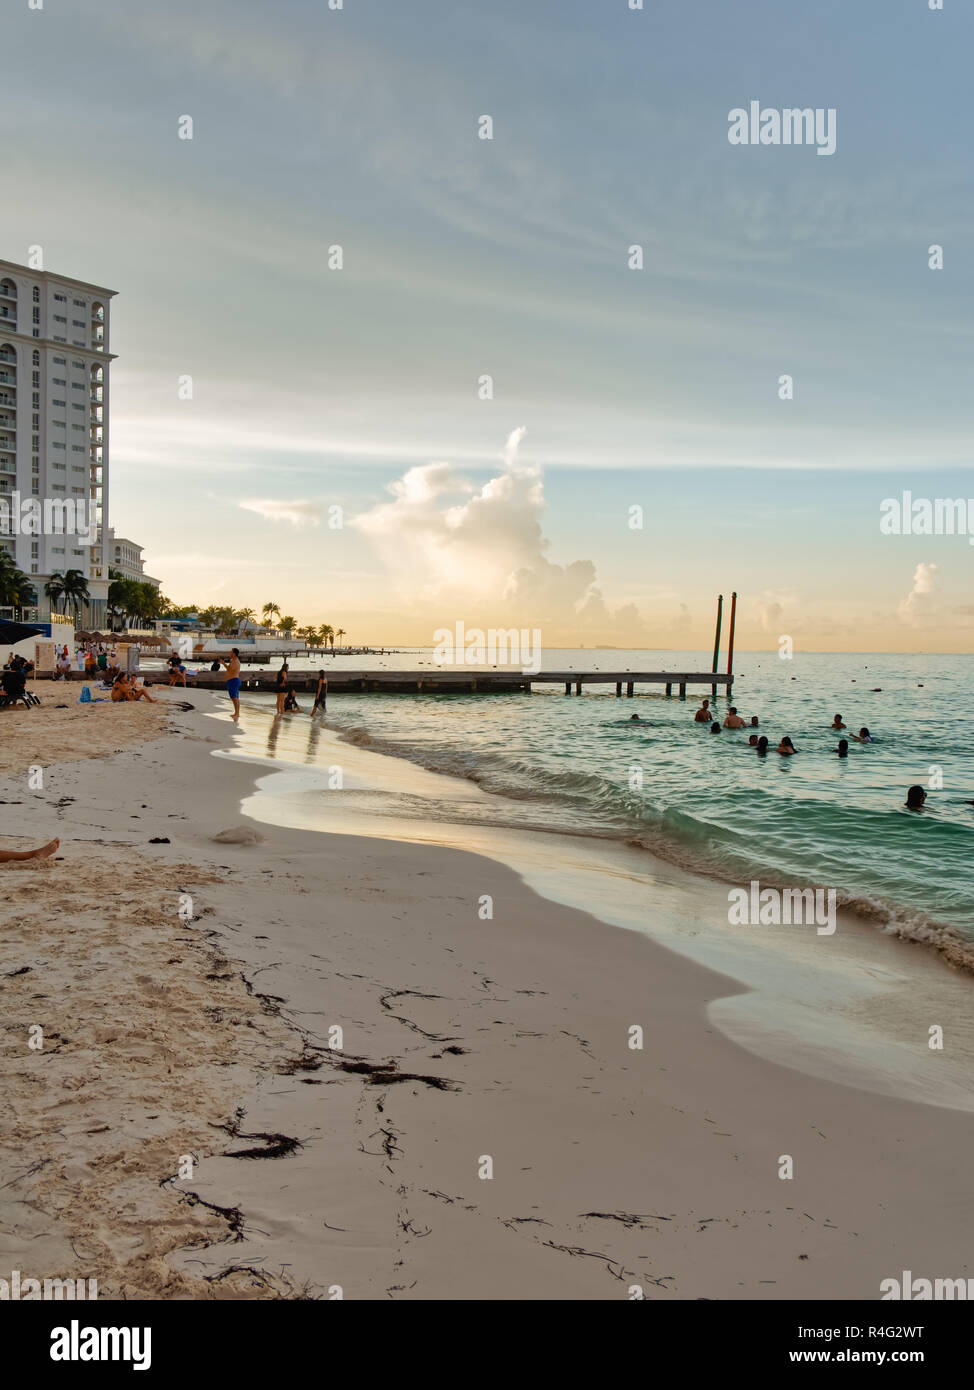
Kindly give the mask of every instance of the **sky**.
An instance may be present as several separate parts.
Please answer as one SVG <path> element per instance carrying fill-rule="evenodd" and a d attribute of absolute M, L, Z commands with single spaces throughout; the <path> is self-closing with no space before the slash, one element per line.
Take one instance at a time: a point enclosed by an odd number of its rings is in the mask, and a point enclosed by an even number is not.
<path fill-rule="evenodd" d="M 112 287 L 111 522 L 144 547 L 147 568 L 175 603 L 278 605 L 300 621 L 342 626 L 354 643 L 431 643 L 439 626 L 539 626 L 545 645 L 707 647 L 717 592 L 739 591 L 738 646 L 843 650 L 969 651 L 974 628 L 968 536 L 882 534 L 881 505 L 888 498 L 974 497 L 972 438 L 974 193 L 969 176 L 969 66 L 974 16 L 960 0 L 816 0 L 678 0 L 489 0 L 221 0 L 45 0 L 5 9 L 4 185 L 0 257 L 21 263 L 40 244 L 46 269 Z M 835 109 L 835 153 L 800 145 L 731 145 L 728 113 L 750 104 Z"/>

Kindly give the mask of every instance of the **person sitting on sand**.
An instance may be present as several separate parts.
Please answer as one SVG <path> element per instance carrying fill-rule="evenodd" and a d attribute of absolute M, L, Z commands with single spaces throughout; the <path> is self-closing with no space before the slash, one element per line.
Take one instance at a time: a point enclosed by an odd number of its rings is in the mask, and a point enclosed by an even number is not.
<path fill-rule="evenodd" d="M 704 697 L 701 707 L 694 713 L 694 722 L 707 723 L 712 720 L 712 713 L 709 708 L 709 699 Z"/>
<path fill-rule="evenodd" d="M 922 809 L 926 800 L 926 792 L 922 785 L 914 784 L 908 788 L 905 805 L 907 809 L 918 810 Z"/>
<path fill-rule="evenodd" d="M 846 727 L 840 714 L 836 713 L 830 728 L 836 731 L 844 730 Z"/>
<path fill-rule="evenodd" d="M 64 652 L 58 658 L 56 667 L 57 671 L 57 679 L 64 680 L 71 669 L 70 661 Z"/>
<path fill-rule="evenodd" d="M 112 702 L 129 701 L 137 701 L 142 698 L 151 703 L 156 703 L 144 687 L 132 684 L 125 673 L 120 673 L 116 678 L 112 686 L 111 696 Z"/>
<path fill-rule="evenodd" d="M 849 746 L 847 739 L 840 739 L 837 748 L 831 750 L 841 758 L 847 758 Z"/>
<path fill-rule="evenodd" d="M 794 754 L 798 751 L 794 746 L 790 736 L 783 736 L 776 750 L 781 756 L 790 756 Z"/>
<path fill-rule="evenodd" d="M 730 707 L 723 723 L 723 728 L 738 729 L 746 727 L 744 719 L 738 715 L 737 707 Z"/>
<path fill-rule="evenodd" d="M 719 722 L 713 721 L 710 726 L 710 730 L 711 734 L 719 734 L 721 731 L 721 726 Z"/>
<path fill-rule="evenodd" d="M 765 756 L 768 751 L 769 742 L 767 737 L 762 735 L 757 739 L 756 750 L 758 756 Z"/>
<path fill-rule="evenodd" d="M 172 686 L 181 685 L 186 686 L 186 668 L 179 656 L 174 655 L 170 658 L 168 663 L 170 668 L 168 685 Z"/>
<path fill-rule="evenodd" d="M 287 689 L 284 703 L 283 712 L 301 712 L 293 688 L 289 686 Z"/>
<path fill-rule="evenodd" d="M 858 735 L 853 733 L 849 735 L 851 738 L 861 743 L 869 743 L 873 741 L 872 737 L 867 727 L 863 726 L 860 730 Z"/>
<path fill-rule="evenodd" d="M 54 854 L 59 847 L 60 840 L 56 838 L 44 846 L 34 849 L 23 851 L 12 851 L 0 849 L 0 862 L 9 862 L 45 858 Z"/>

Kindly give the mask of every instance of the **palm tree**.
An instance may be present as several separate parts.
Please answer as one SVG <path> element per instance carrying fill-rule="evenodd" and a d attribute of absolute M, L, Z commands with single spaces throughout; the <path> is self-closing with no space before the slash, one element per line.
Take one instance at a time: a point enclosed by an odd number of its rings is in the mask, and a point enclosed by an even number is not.
<path fill-rule="evenodd" d="M 57 605 L 64 597 L 64 575 L 56 570 L 44 584 L 44 594 L 49 599 L 53 613 L 57 613 Z"/>
<path fill-rule="evenodd" d="M 269 625 L 269 619 L 275 616 L 280 619 L 280 609 L 279 605 L 273 602 L 268 602 L 263 605 L 261 612 L 262 619 L 265 625 Z"/>
<path fill-rule="evenodd" d="M 29 578 L 17 566 L 13 558 L 5 548 L 0 548 L 0 604 L 12 606 L 18 613 L 23 608 L 36 604 L 36 592 Z"/>
<path fill-rule="evenodd" d="M 317 629 L 309 625 L 297 629 L 296 636 L 305 642 L 308 647 L 317 645 Z"/>
<path fill-rule="evenodd" d="M 335 635 L 339 640 L 346 635 L 346 631 L 341 627 L 336 631 Z"/>
<path fill-rule="evenodd" d="M 334 647 L 334 630 L 329 624 L 322 624 L 319 630 L 320 640 L 326 648 L 330 642 Z"/>
<path fill-rule="evenodd" d="M 90 603 L 90 594 L 86 578 L 83 572 L 77 569 L 68 569 L 61 578 L 62 592 L 64 603 L 64 611 L 67 612 L 67 605 L 70 601 L 77 622 L 80 606 Z"/>
<path fill-rule="evenodd" d="M 290 615 L 286 615 L 280 618 L 279 624 L 279 628 L 286 636 L 290 636 L 296 625 L 296 619 Z"/>

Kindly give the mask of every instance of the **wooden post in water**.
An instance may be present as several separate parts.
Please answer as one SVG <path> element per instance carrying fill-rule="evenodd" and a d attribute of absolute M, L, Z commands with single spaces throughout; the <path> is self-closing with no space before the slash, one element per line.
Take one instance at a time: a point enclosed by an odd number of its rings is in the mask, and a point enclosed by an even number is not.
<path fill-rule="evenodd" d="M 723 598 L 720 594 L 718 598 L 714 647 L 712 667 L 712 672 L 716 673 L 718 670 L 720 637 L 722 616 L 722 606 Z M 717 695 L 717 687 L 715 683 L 711 687 L 713 700 Z"/>
<path fill-rule="evenodd" d="M 622 694 L 622 683 L 617 681 L 616 686 L 616 691 L 615 689 L 616 698 L 620 698 Z"/>
<path fill-rule="evenodd" d="M 580 681 L 576 681 L 575 690 L 575 694 L 580 697 L 582 693 L 582 682 Z"/>
<path fill-rule="evenodd" d="M 737 594 L 732 592 L 727 672 L 729 679 L 726 687 L 728 702 L 732 699 L 734 639 L 735 632 L 736 606 Z"/>

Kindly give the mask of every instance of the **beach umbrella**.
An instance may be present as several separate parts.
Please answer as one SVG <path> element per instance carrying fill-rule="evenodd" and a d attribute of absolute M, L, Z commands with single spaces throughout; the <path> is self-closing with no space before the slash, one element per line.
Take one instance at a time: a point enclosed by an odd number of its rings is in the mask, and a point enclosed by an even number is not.
<path fill-rule="evenodd" d="M 42 630 L 37 627 L 0 619 L 0 645 L 5 644 L 11 646 L 34 636 L 43 636 Z"/>

